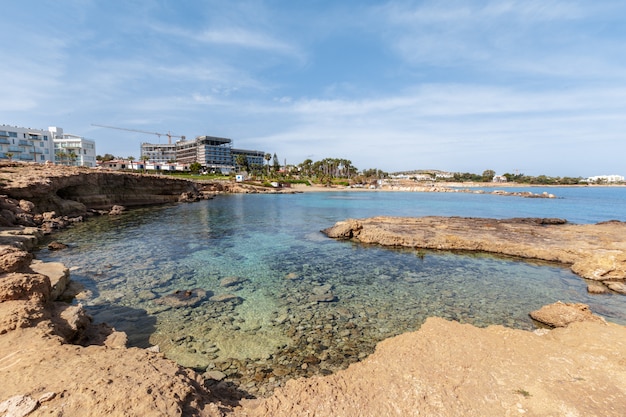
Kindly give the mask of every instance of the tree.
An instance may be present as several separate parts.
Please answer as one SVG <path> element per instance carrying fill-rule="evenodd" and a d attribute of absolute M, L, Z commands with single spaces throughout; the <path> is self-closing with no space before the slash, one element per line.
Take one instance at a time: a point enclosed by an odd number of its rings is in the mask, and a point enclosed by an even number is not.
<path fill-rule="evenodd" d="M 267 152 L 264 156 L 264 160 L 267 161 L 267 171 L 269 177 L 269 162 L 272 158 L 272 155 L 268 153 Z"/>
<path fill-rule="evenodd" d="M 77 158 L 77 154 L 73 151 L 71 151 L 68 153 L 68 157 L 71 163 L 71 165 L 74 165 Z"/>
<path fill-rule="evenodd" d="M 274 153 L 273 158 L 273 168 L 275 172 L 278 172 L 280 169 L 280 164 L 277 156 L 276 153 Z"/>
<path fill-rule="evenodd" d="M 67 155 L 64 151 L 60 150 L 56 152 L 55 156 L 56 161 L 62 164 L 64 163 L 67 156 Z"/>
<path fill-rule="evenodd" d="M 496 174 L 494 170 L 485 170 L 482 174 L 482 181 L 485 182 L 491 182 Z"/>
<path fill-rule="evenodd" d="M 189 167 L 190 171 L 194 174 L 198 174 L 200 171 L 202 167 L 202 165 L 198 162 L 192 162 Z"/>
<path fill-rule="evenodd" d="M 237 154 L 235 157 L 235 162 L 238 167 L 243 170 L 247 172 L 249 171 L 248 160 L 248 159 L 245 155 L 241 154 Z"/>
<path fill-rule="evenodd" d="M 6 157 L 11 161 L 13 156 L 15 155 L 11 152 L 7 152 L 6 154 L 5 152 Z"/>

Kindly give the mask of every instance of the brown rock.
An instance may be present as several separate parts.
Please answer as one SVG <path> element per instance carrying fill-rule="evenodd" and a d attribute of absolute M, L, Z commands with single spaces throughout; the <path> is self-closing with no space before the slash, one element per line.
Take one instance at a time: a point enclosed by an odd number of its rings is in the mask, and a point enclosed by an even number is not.
<path fill-rule="evenodd" d="M 366 219 L 342 221 L 323 231 L 329 237 L 341 239 L 350 239 L 365 243 L 376 243 L 380 245 L 442 250 L 462 250 L 490 252 L 531 259 L 538 259 L 563 263 L 571 265 L 573 271 L 584 278 L 601 281 L 620 281 L 626 279 L 626 222 L 613 221 L 590 225 L 568 224 L 560 219 L 496 219 L 428 216 L 417 218 L 377 217 Z"/>
<path fill-rule="evenodd" d="M 57 241 L 53 241 L 47 245 L 47 248 L 52 251 L 60 250 L 68 248 L 69 247 L 65 244 L 61 243 Z"/>
<path fill-rule="evenodd" d="M 43 302 L 47 301 L 50 297 L 51 290 L 51 286 L 49 278 L 41 274 L 9 273 L 0 275 L 0 302 L 12 300 L 37 300 Z"/>
<path fill-rule="evenodd" d="M 119 205 L 114 205 L 111 209 L 108 214 L 111 215 L 119 215 L 123 213 L 127 209 L 123 206 Z"/>
<path fill-rule="evenodd" d="M 220 281 L 220 286 L 223 287 L 229 287 L 236 286 L 240 284 L 245 280 L 243 279 L 235 276 L 231 276 L 225 278 Z"/>
<path fill-rule="evenodd" d="M 606 281 L 605 284 L 612 290 L 621 294 L 626 295 L 626 283 L 622 282 L 620 282 Z"/>
<path fill-rule="evenodd" d="M 225 302 L 239 300 L 241 298 L 236 295 L 232 294 L 218 294 L 220 295 L 215 295 L 209 298 L 210 301 L 215 302 Z"/>
<path fill-rule="evenodd" d="M 538 310 L 531 312 L 530 316 L 535 320 L 551 327 L 565 327 L 574 322 L 592 321 L 597 322 L 605 322 L 602 318 L 593 314 L 587 305 L 579 303 L 562 303 L 561 301 L 545 306 Z"/>
<path fill-rule="evenodd" d="M 378 417 L 411 415 L 452 417 L 461 416 L 552 415 L 607 416 L 616 417 L 626 415 L 624 372 L 626 352 L 626 327 L 592 322 L 576 322 L 566 328 L 556 329 L 543 336 L 495 325 L 482 329 L 437 318 L 428 318 L 419 330 L 382 341 L 377 345 L 376 352 L 361 362 L 329 376 L 290 380 L 270 397 L 252 402 L 242 400 L 242 412 L 236 415 L 281 417 L 307 415 L 319 417 L 342 416 Z"/>
<path fill-rule="evenodd" d="M 159 304 L 166 305 L 173 307 L 188 307 L 197 305 L 207 297 L 207 291 L 200 289 L 193 289 L 191 290 L 178 290 L 171 294 L 165 296 L 159 299 L 155 299 L 155 303 Z"/>
<path fill-rule="evenodd" d="M 12 246 L 0 246 L 0 273 L 13 272 L 20 270 L 24 270 L 30 263 L 33 257 L 31 253 Z"/>

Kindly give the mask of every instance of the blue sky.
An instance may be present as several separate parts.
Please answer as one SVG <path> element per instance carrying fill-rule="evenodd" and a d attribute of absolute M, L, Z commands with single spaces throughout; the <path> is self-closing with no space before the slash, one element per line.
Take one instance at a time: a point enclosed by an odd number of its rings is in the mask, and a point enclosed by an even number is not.
<path fill-rule="evenodd" d="M 142 1 L 34 0 L 2 2 L 3 33 L 0 44 L 4 65 L 0 66 L 0 123 L 37 128 L 56 125 L 71 133 L 97 140 L 97 152 L 138 156 L 140 142 L 165 142 L 167 138 L 95 127 L 92 123 L 186 136 L 209 135 L 232 138 L 236 148 L 264 150 L 291 164 L 330 157 L 350 159 L 358 169 L 378 168 L 391 172 L 415 169 L 434 169 L 479 173 L 490 168 L 501 174 L 518 171 L 529 175 L 580 176 L 626 173 L 626 2 L 620 0 L 350 1 L 266 1 L 160 0 Z"/>

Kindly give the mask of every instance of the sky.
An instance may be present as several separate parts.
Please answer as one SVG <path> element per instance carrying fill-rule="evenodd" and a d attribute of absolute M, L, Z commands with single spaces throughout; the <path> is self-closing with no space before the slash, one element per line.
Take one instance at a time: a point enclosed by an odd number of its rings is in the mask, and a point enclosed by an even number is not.
<path fill-rule="evenodd" d="M 192 138 L 203 134 L 233 139 L 233 147 L 275 153 L 281 163 L 298 164 L 307 159 L 342 158 L 361 170 L 375 168 L 390 172 L 424 169 L 478 173 L 488 169 L 499 173 L 582 177 L 607 174 L 626 175 L 626 3 L 622 0 L 471 0 L 421 1 L 317 0 L 301 1 L 263 0 L 244 1 L 206 0 L 3 0 L 2 7 L 0 86 L 0 124 L 34 128 L 62 127 L 65 132 L 96 140 L 97 153 L 138 157 L 141 142 L 166 143 L 168 137 L 100 127 L 96 124 Z"/>

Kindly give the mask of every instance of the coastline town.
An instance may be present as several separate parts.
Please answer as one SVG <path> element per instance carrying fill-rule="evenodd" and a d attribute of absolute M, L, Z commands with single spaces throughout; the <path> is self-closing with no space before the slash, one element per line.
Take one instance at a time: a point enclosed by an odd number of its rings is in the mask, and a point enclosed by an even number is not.
<path fill-rule="evenodd" d="M 45 129 L 36 129 L 2 124 L 0 128 L 0 160 L 58 164 L 62 165 L 117 170 L 140 171 L 157 173 L 176 172 L 197 172 L 227 175 L 234 175 L 237 181 L 241 181 L 254 171 L 263 173 L 265 163 L 272 163 L 274 172 L 289 173 L 295 172 L 299 174 L 311 167 L 313 161 L 308 160 L 296 166 L 281 165 L 276 155 L 257 150 L 234 148 L 232 139 L 206 135 L 197 136 L 193 139 L 188 139 L 184 136 L 102 125 L 93 125 L 98 127 L 128 131 L 144 135 L 167 136 L 167 143 L 141 142 L 138 160 L 134 156 L 116 157 L 111 154 L 97 155 L 96 141 L 76 134 L 65 133 L 63 128 L 52 126 Z M 435 170 L 426 171 L 402 172 L 390 174 L 374 169 L 360 172 L 367 177 L 396 181 L 396 187 L 399 181 L 405 181 L 402 186 L 407 187 L 406 181 L 421 182 L 437 181 L 444 182 L 474 181 L 501 184 L 509 182 L 527 182 L 522 174 L 498 174 L 494 171 L 486 170 L 481 175 L 454 173 Z M 565 178 L 565 182 L 557 180 L 556 184 L 624 184 L 625 176 L 616 174 L 607 174 L 581 178 Z M 356 170 L 348 160 L 336 160 L 336 166 L 330 168 L 335 171 L 344 173 L 344 177 L 357 176 Z M 553 179 L 540 175 L 538 184 L 550 185 Z"/>

